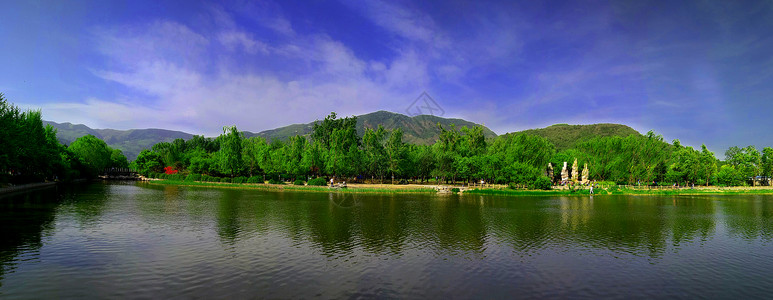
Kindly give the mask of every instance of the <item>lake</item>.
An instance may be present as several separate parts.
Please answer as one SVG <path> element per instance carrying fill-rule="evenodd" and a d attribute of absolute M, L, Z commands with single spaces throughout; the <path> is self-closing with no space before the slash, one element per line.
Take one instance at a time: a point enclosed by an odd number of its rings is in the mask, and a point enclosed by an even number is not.
<path fill-rule="evenodd" d="M 467 195 L 457 196 L 284 192 L 151 185 L 150 183 L 94 183 L 0 197 L 0 299 L 99 298 L 441 298 L 696 298 L 768 298 L 773 291 L 773 196 L 672 196 L 520 197 Z"/>

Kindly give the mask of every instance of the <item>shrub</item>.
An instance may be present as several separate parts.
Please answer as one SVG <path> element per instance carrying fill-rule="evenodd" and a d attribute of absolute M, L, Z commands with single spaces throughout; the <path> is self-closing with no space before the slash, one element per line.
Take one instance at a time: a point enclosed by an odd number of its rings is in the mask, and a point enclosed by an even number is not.
<path fill-rule="evenodd" d="M 197 181 L 201 181 L 201 178 L 202 176 L 198 174 L 191 174 L 187 176 L 184 181 L 189 182 Z"/>
<path fill-rule="evenodd" d="M 240 183 L 238 184 L 245 183 L 247 179 L 247 178 L 242 176 L 238 177 L 233 178 L 232 182 L 235 183 Z"/>
<path fill-rule="evenodd" d="M 548 178 L 544 176 L 540 176 L 529 184 L 530 189 L 549 190 L 551 189 L 552 184 L 549 178 Z"/>
<path fill-rule="evenodd" d="M 458 188 L 453 188 L 452 187 L 451 192 L 455 194 L 460 192 L 460 189 Z"/>
<path fill-rule="evenodd" d="M 263 181 L 261 177 L 256 176 L 252 176 L 248 178 L 246 182 L 249 183 L 263 183 Z"/>
<path fill-rule="evenodd" d="M 311 186 L 325 186 L 327 185 L 327 181 L 323 178 L 319 177 L 317 178 L 316 178 L 309 180 L 308 185 Z"/>
<path fill-rule="evenodd" d="M 293 184 L 296 185 L 304 185 L 305 182 L 302 180 L 300 179 L 298 179 L 294 181 Z"/>
<path fill-rule="evenodd" d="M 508 188 L 511 189 L 519 189 L 523 188 L 523 185 L 512 182 L 511 181 L 508 185 Z"/>
<path fill-rule="evenodd" d="M 406 179 L 401 179 L 398 184 L 403 185 L 407 185 L 408 183 Z"/>
<path fill-rule="evenodd" d="M 231 182 L 231 178 L 223 177 L 224 178 L 220 178 L 220 182 L 225 183 L 229 183 Z"/>
<path fill-rule="evenodd" d="M 272 179 L 269 180 L 269 184 L 278 184 L 282 185 L 286 183 L 283 182 L 278 180 L 272 178 Z"/>

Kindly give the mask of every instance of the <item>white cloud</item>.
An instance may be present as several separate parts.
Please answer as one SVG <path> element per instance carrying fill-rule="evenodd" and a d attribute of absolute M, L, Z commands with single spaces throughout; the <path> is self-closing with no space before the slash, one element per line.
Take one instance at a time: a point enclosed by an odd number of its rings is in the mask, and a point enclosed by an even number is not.
<path fill-rule="evenodd" d="M 241 48 L 244 51 L 251 54 L 255 54 L 259 52 L 263 54 L 269 54 L 268 46 L 264 43 L 255 39 L 250 35 L 242 31 L 233 31 L 227 31 L 221 32 L 218 36 L 219 41 L 227 48 L 231 51 Z"/>
<path fill-rule="evenodd" d="M 63 102 L 45 105 L 46 119 L 83 123 L 90 126 L 121 129 L 158 127 L 212 135 L 219 134 L 223 125 L 237 125 L 241 130 L 259 131 L 293 123 L 303 123 L 323 118 L 332 110 L 344 115 L 367 113 L 379 109 L 401 110 L 429 83 L 426 63 L 414 52 L 406 52 L 387 62 L 373 62 L 362 60 L 345 45 L 325 35 L 297 36 L 290 40 L 269 45 L 260 42 L 228 21 L 228 15 L 218 15 L 218 28 L 209 34 L 198 32 L 182 24 L 169 21 L 159 21 L 148 24 L 96 30 L 95 35 L 100 52 L 113 63 L 102 69 L 93 70 L 94 74 L 105 80 L 123 85 L 130 91 L 111 99 L 90 98 L 82 102 Z M 302 72 L 288 73 L 284 70 L 236 68 L 226 58 L 220 59 L 214 54 L 220 44 L 233 51 L 260 52 L 265 59 L 305 67 Z M 217 40 L 218 44 L 212 44 L 209 40 Z"/>

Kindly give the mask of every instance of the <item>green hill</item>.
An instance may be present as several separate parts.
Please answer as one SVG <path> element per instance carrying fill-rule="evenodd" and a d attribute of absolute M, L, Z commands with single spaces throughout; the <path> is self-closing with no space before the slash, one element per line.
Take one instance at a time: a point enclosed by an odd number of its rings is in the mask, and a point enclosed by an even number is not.
<path fill-rule="evenodd" d="M 57 136 L 61 143 L 69 144 L 76 139 L 87 134 L 91 134 L 105 141 L 109 146 L 122 150 L 129 160 L 133 160 L 144 149 L 149 149 L 155 144 L 161 142 L 170 142 L 178 138 L 189 140 L 194 135 L 184 132 L 160 129 L 137 129 L 125 130 L 103 129 L 93 129 L 81 124 L 59 123 L 43 121 L 57 128 Z M 359 135 L 363 135 L 366 128 L 374 129 L 381 125 L 390 130 L 398 128 L 402 128 L 404 141 L 408 143 L 429 145 L 435 142 L 440 132 L 437 126 L 438 122 L 447 129 L 453 123 L 459 128 L 463 126 L 471 127 L 479 124 L 460 119 L 445 118 L 428 115 L 421 115 L 412 117 L 400 114 L 383 111 L 379 111 L 359 116 L 357 127 Z M 562 124 L 557 124 L 545 128 L 525 130 L 521 132 L 545 137 L 555 145 L 558 150 L 568 149 L 578 142 L 596 136 L 626 136 L 639 133 L 628 126 L 616 124 L 572 125 Z M 260 136 L 269 139 L 276 139 L 284 140 L 296 134 L 305 135 L 310 133 L 314 122 L 306 124 L 296 124 L 256 133 L 244 131 L 246 137 Z M 497 136 L 494 132 L 484 126 L 484 135 L 489 139 Z"/>
<path fill-rule="evenodd" d="M 93 129 L 81 124 L 60 123 L 44 121 L 44 124 L 49 124 L 57 129 L 57 138 L 63 144 L 68 145 L 78 138 L 85 135 L 90 134 L 95 136 L 106 142 L 110 147 L 122 150 L 124 154 L 130 160 L 135 159 L 140 152 L 145 149 L 149 149 L 155 144 L 161 142 L 170 142 L 177 138 L 190 139 L 194 135 L 183 132 L 160 129 L 136 129 L 126 130 L 104 129 Z"/>
<path fill-rule="evenodd" d="M 59 123 L 43 121 L 57 129 L 57 136 L 60 142 L 67 145 L 83 135 L 91 134 L 105 141 L 110 147 L 122 150 L 129 160 L 134 160 L 143 149 L 149 149 L 155 144 L 161 142 L 170 142 L 178 138 L 188 140 L 194 136 L 188 133 L 161 129 L 136 129 L 126 130 L 104 129 L 93 129 L 81 124 Z M 411 117 L 400 114 L 382 111 L 358 116 L 358 132 L 360 136 L 364 135 L 365 128 L 376 128 L 380 124 L 389 129 L 401 128 L 404 132 L 404 141 L 417 144 L 433 144 L 437 138 L 439 133 L 436 123 L 440 123 L 446 128 L 453 124 L 460 128 L 464 126 L 470 127 L 478 124 L 460 119 L 450 119 L 426 115 Z M 256 133 L 244 131 L 245 137 L 260 136 L 269 139 L 275 138 L 284 140 L 297 134 L 303 135 L 310 134 L 313 122 L 306 124 L 296 124 Z M 496 137 L 495 133 L 484 127 L 484 133 L 486 137 Z"/>
<path fill-rule="evenodd" d="M 403 140 L 408 143 L 428 145 L 434 143 L 439 135 L 440 131 L 437 127 L 438 122 L 445 128 L 449 128 L 452 123 L 458 128 L 464 126 L 471 127 L 481 125 L 461 119 L 445 118 L 429 115 L 421 115 L 412 117 L 396 113 L 384 111 L 379 111 L 358 116 L 357 125 L 358 135 L 363 136 L 366 128 L 375 129 L 380 125 L 389 130 L 400 128 L 403 130 Z M 245 136 L 249 137 L 258 136 L 270 139 L 276 138 L 282 140 L 286 139 L 297 134 L 302 135 L 309 135 L 315 122 L 305 124 L 296 124 L 265 131 L 258 133 L 245 132 Z M 483 126 L 485 136 L 489 138 L 496 137 L 496 133 Z"/>
<path fill-rule="evenodd" d="M 627 125 L 615 124 L 601 123 L 603 124 L 581 125 L 555 124 L 545 128 L 524 130 L 524 131 L 510 133 L 508 134 L 521 133 L 525 133 L 540 136 L 546 138 L 555 145 L 557 150 L 559 151 L 571 148 L 578 142 L 595 137 L 616 136 L 620 136 L 624 137 L 632 134 L 637 135 L 641 134 Z"/>

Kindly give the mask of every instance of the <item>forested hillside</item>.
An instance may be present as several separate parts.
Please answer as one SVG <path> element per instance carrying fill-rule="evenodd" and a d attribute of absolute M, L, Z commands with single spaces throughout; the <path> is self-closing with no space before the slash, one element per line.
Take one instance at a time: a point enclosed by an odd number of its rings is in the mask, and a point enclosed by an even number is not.
<path fill-rule="evenodd" d="M 603 124 L 579 125 L 557 124 L 544 128 L 524 130 L 516 133 L 522 133 L 540 136 L 545 138 L 555 145 L 557 150 L 564 150 L 572 148 L 579 142 L 588 140 L 592 138 L 601 137 L 609 137 L 613 136 L 626 137 L 630 135 L 641 135 L 640 133 L 626 125 L 616 124 Z"/>
<path fill-rule="evenodd" d="M 57 137 L 60 143 L 68 145 L 78 138 L 87 135 L 92 135 L 104 141 L 108 145 L 113 148 L 122 150 L 129 160 L 134 160 L 140 152 L 145 149 L 150 149 L 153 145 L 163 142 L 170 142 L 176 139 L 190 139 L 194 135 L 184 132 L 160 129 L 136 129 L 126 130 L 104 129 L 93 129 L 81 124 L 59 123 L 43 120 L 44 124 L 53 126 L 57 131 Z"/>
<path fill-rule="evenodd" d="M 402 129 L 405 142 L 413 144 L 428 145 L 435 143 L 441 131 L 437 127 L 438 123 L 445 127 L 455 124 L 459 128 L 465 126 L 470 127 L 475 126 L 479 126 L 483 128 L 483 133 L 486 138 L 492 138 L 496 136 L 494 132 L 484 126 L 468 121 L 460 119 L 445 118 L 429 115 L 421 115 L 412 117 L 396 113 L 384 111 L 378 111 L 373 113 L 357 116 L 357 120 L 356 131 L 359 136 L 363 137 L 367 129 L 376 129 L 380 125 L 387 130 Z M 295 135 L 309 135 L 312 131 L 313 125 L 322 121 L 317 121 L 306 124 L 296 124 L 265 131 L 257 133 L 245 132 L 245 137 L 262 137 L 270 140 L 276 138 L 282 140 L 286 140 Z"/>

